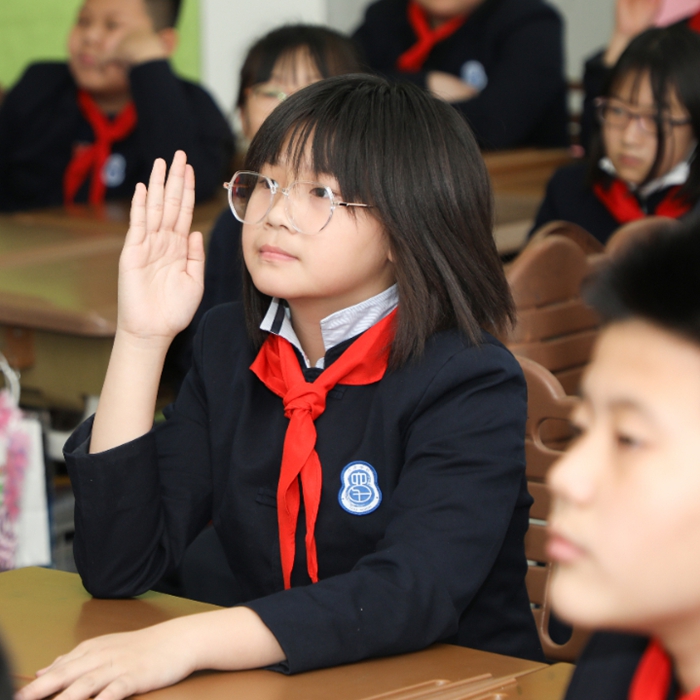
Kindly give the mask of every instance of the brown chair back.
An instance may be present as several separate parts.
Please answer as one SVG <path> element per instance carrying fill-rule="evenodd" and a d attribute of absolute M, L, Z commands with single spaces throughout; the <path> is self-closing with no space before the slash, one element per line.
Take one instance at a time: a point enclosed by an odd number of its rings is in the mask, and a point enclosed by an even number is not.
<path fill-rule="evenodd" d="M 534 500 L 530 513 L 531 521 L 525 540 L 525 552 L 528 560 L 527 587 L 540 639 L 546 658 L 559 661 L 574 661 L 587 641 L 590 632 L 575 627 L 568 641 L 562 644 L 553 641 L 549 632 L 549 624 L 551 609 L 549 586 L 553 564 L 549 561 L 546 551 L 546 523 L 550 507 L 550 496 L 545 481 L 548 470 L 559 457 L 572 437 L 569 416 L 578 399 L 566 395 L 562 386 L 550 372 L 537 363 L 523 357 L 518 357 L 527 382 L 528 392 L 528 416 L 526 426 L 526 471 L 529 490 Z"/>
<path fill-rule="evenodd" d="M 583 369 L 589 360 L 599 323 L 598 315 L 582 301 L 580 290 L 582 281 L 593 270 L 599 256 L 587 255 L 585 250 L 571 238 L 558 235 L 548 235 L 531 241 L 507 269 L 506 274 L 516 306 L 517 324 L 503 340 L 513 353 L 530 358 L 553 372 L 568 394 L 576 393 Z"/>
<path fill-rule="evenodd" d="M 547 223 L 540 227 L 531 237 L 530 241 L 538 241 L 552 235 L 556 235 L 563 236 L 570 239 L 574 242 L 587 254 L 592 254 L 601 253 L 604 249 L 603 244 L 585 229 L 574 223 L 563 220 L 556 220 Z"/>

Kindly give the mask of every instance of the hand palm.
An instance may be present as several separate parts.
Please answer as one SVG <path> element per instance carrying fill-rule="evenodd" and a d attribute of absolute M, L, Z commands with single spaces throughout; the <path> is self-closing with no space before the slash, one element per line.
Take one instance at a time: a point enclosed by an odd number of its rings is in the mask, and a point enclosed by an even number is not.
<path fill-rule="evenodd" d="M 120 259 L 118 324 L 121 330 L 139 337 L 162 337 L 170 339 L 187 326 L 194 314 L 201 299 L 203 288 L 204 256 L 201 233 L 189 233 L 194 203 L 194 176 L 191 166 L 187 165 L 184 153 L 178 152 L 174 158 L 168 178 L 165 183 L 165 162 L 159 159 L 155 162 L 147 190 L 143 185 L 137 186 L 132 203 L 130 227 Z"/>
<path fill-rule="evenodd" d="M 621 32 L 630 37 L 635 36 L 640 33 L 653 26 L 654 21 L 660 10 L 662 4 L 662 0 L 618 0 L 616 14 L 617 27 Z"/>

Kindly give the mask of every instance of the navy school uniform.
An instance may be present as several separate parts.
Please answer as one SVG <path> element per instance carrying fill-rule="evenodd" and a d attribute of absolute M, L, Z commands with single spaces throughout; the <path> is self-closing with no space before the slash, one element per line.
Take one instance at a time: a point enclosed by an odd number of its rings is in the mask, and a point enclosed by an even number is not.
<path fill-rule="evenodd" d="M 278 670 L 295 672 L 420 649 L 440 639 L 499 653 L 534 659 L 543 658 L 524 583 L 526 564 L 523 542 L 531 500 L 526 488 L 523 437 L 527 409 L 526 388 L 518 363 L 499 342 L 485 333 L 483 345 L 475 347 L 454 330 L 430 337 L 423 357 L 367 386 L 338 386 L 329 392 L 326 411 L 317 419 L 317 449 L 323 469 L 323 490 L 316 528 L 320 581 L 312 585 L 306 572 L 303 514 L 299 519 L 292 589 L 283 590 L 276 506 L 276 492 L 287 421 L 281 399 L 267 389 L 248 368 L 257 354 L 246 337 L 242 307 L 238 303 L 214 307 L 202 320 L 194 345 L 194 364 L 166 421 L 139 439 L 100 454 L 87 454 L 91 423 L 81 426 L 66 445 L 66 458 L 76 498 L 74 550 L 77 566 L 87 590 L 98 597 L 124 597 L 143 593 L 179 563 L 187 546 L 211 519 L 236 580 L 238 601 L 253 609 L 276 636 L 288 659 Z M 347 509 L 341 475 L 345 466 L 358 461 L 372 465 L 377 474 L 377 508 L 363 515 Z M 332 347 L 325 357 L 328 366 L 353 340 Z M 313 380 L 320 370 L 305 369 L 306 380 Z"/>
<path fill-rule="evenodd" d="M 638 665 L 649 643 L 649 638 L 634 635 L 615 633 L 598 633 L 593 635 L 578 661 L 564 700 L 628 700 L 630 686 Z M 669 690 L 668 700 L 675 700 L 678 696 L 678 685 L 674 682 Z"/>
<path fill-rule="evenodd" d="M 175 76 L 166 60 L 157 60 L 134 66 L 129 75 L 132 96 L 137 112 L 137 127 L 124 140 L 113 143 L 112 154 L 105 169 L 106 200 L 130 199 L 138 182 L 147 182 L 155 159 L 160 156 L 170 162 L 176 149 L 183 149 L 196 172 L 196 193 L 199 200 L 210 198 L 220 184 L 223 172 L 228 169 L 233 147 L 233 137 L 228 124 L 209 94 L 199 86 Z M 30 66 L 16 85 L 7 95 L 0 110 L 0 211 L 63 205 L 63 177 L 77 144 L 95 142 L 92 128 L 80 111 L 77 100 L 77 87 L 66 63 L 38 63 Z M 76 202 L 87 201 L 89 177 L 76 196 Z"/>
<path fill-rule="evenodd" d="M 564 74 L 563 31 L 561 17 L 555 9 L 541 0 L 485 0 L 453 35 L 436 44 L 419 73 L 396 74 L 396 60 L 417 41 L 407 17 L 407 0 L 379 0 L 368 7 L 363 24 L 356 31 L 353 37 L 363 51 L 369 67 L 381 73 L 425 85 L 428 71 L 442 71 L 455 75 L 483 90 L 476 98 L 453 104 L 466 118 L 482 147 L 488 149 L 504 149 L 522 146 L 558 147 L 568 145 L 566 95 L 567 88 Z"/>
<path fill-rule="evenodd" d="M 579 225 L 604 244 L 621 225 L 594 193 L 586 181 L 589 165 L 585 162 L 578 162 L 560 169 L 555 172 L 547 186 L 545 197 L 539 209 L 530 235 L 546 223 L 557 220 L 565 220 Z M 655 192 L 639 203 L 649 215 L 653 215 L 657 207 L 667 195 L 672 187 L 668 187 Z"/>

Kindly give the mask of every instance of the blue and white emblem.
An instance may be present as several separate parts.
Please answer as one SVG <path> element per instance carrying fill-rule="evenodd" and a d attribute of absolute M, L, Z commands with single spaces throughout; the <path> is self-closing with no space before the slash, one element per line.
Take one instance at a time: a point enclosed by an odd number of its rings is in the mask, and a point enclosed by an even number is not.
<path fill-rule="evenodd" d="M 483 64 L 475 60 L 471 60 L 466 62 L 461 66 L 460 73 L 461 80 L 479 91 L 483 90 L 488 85 L 488 77 Z"/>
<path fill-rule="evenodd" d="M 114 153 L 109 156 L 103 167 L 102 174 L 102 180 L 107 187 L 117 187 L 124 182 L 126 171 L 126 160 L 122 154 Z"/>
<path fill-rule="evenodd" d="M 380 505 L 382 498 L 375 469 L 368 463 L 361 461 L 356 461 L 346 465 L 341 474 L 341 487 L 338 497 L 339 502 L 343 509 L 352 514 L 361 515 L 373 512 Z"/>

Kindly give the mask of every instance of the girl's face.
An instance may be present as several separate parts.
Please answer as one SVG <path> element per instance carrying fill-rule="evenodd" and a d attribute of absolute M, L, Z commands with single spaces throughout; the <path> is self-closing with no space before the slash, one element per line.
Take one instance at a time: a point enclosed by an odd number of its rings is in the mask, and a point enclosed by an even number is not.
<path fill-rule="evenodd" d="M 658 636 L 663 640 L 683 631 L 700 640 L 700 403 L 700 347 L 641 319 L 615 323 L 602 332 L 583 382 L 583 398 L 572 419 L 582 433 L 551 471 L 548 480 L 554 498 L 550 522 L 549 555 L 558 563 L 551 585 L 556 610 L 569 621 L 591 627 L 614 628 Z"/>
<path fill-rule="evenodd" d="M 442 21 L 446 21 L 453 17 L 471 12 L 485 0 L 418 0 L 418 4 L 434 19 Z"/>
<path fill-rule="evenodd" d="M 306 48 L 301 48 L 290 55 L 281 56 L 274 65 L 270 79 L 266 82 L 255 85 L 245 90 L 245 101 L 241 111 L 241 121 L 245 138 L 249 141 L 253 138 L 264 121 L 271 113 L 286 97 L 303 88 L 322 79 L 322 76 Z"/>
<path fill-rule="evenodd" d="M 603 126 L 603 136 L 606 154 L 612 162 L 620 178 L 632 184 L 639 185 L 646 179 L 655 161 L 659 142 L 656 134 L 645 129 L 640 119 L 631 118 L 624 127 L 610 125 L 606 122 Z M 668 109 L 664 111 L 665 123 L 665 133 L 664 148 L 657 176 L 661 176 L 669 171 L 688 156 L 695 139 L 691 124 L 677 126 L 671 125 L 668 120 L 681 121 L 689 119 L 689 114 L 678 98 L 674 89 L 669 92 Z M 652 117 L 644 122 L 653 122 L 657 110 L 652 91 L 650 77 L 646 75 L 640 78 L 633 73 L 622 79 L 613 91 L 609 99 L 611 108 L 618 107 L 634 115 Z"/>
<path fill-rule="evenodd" d="M 277 193 L 272 208 L 259 224 L 243 224 L 242 246 L 245 263 L 258 290 L 267 295 L 286 299 L 292 310 L 312 307 L 319 319 L 374 296 L 394 284 L 394 274 L 388 238 L 379 222 L 366 209 L 355 207 L 352 214 L 344 207 L 336 208 L 328 224 L 317 234 L 299 233 L 292 225 L 285 210 L 285 196 Z M 339 200 L 344 200 L 335 177 L 305 171 L 295 174 L 283 164 L 263 166 L 261 173 L 277 182 L 281 188 L 287 188 L 294 180 L 309 180 L 330 187 Z"/>

